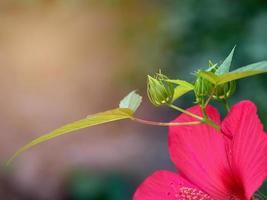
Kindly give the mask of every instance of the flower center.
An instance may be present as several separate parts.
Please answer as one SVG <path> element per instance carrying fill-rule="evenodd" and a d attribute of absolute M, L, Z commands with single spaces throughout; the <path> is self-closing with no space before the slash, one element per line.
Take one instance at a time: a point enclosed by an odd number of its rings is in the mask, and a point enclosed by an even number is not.
<path fill-rule="evenodd" d="M 239 177 L 238 173 L 230 174 L 230 172 L 228 172 L 229 175 L 224 177 L 229 177 L 227 178 L 223 178 L 223 180 L 228 189 L 229 193 L 232 194 L 230 198 L 230 200 L 244 200 L 246 199 L 245 194 L 245 190 L 243 186 L 242 182 Z"/>
<path fill-rule="evenodd" d="M 186 187 L 181 187 L 180 189 L 179 187 L 179 191 L 176 195 L 177 199 L 182 200 L 194 200 L 198 199 L 205 200 L 214 200 L 214 199 L 210 197 L 207 193 L 205 193 L 202 191 L 194 188 Z"/>

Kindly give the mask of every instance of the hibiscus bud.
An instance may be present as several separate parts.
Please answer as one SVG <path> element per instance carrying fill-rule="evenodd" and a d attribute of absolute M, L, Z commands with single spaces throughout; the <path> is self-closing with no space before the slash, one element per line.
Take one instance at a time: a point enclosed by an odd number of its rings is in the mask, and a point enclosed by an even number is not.
<path fill-rule="evenodd" d="M 153 105 L 158 106 L 162 105 L 163 104 L 168 104 L 172 102 L 174 93 L 174 89 L 173 84 L 166 81 L 168 78 L 168 77 L 160 73 L 158 73 L 154 78 L 150 76 L 148 76 L 147 83 L 147 93 L 150 100 Z"/>
<path fill-rule="evenodd" d="M 227 99 L 234 94 L 234 93 L 236 89 L 236 83 L 235 81 L 231 81 L 223 84 L 218 85 L 216 88 L 215 92 L 213 96 L 214 99 L 218 100 L 222 100 Z"/>
<path fill-rule="evenodd" d="M 194 85 L 194 91 L 197 99 L 197 103 L 198 102 L 206 96 L 210 95 L 214 86 L 213 85 L 210 81 L 199 76 L 199 78 L 198 76 Z"/>

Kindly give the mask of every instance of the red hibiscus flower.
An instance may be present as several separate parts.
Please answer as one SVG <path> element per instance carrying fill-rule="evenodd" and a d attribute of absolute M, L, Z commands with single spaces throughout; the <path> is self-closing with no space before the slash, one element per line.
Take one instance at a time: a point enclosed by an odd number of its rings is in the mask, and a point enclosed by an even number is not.
<path fill-rule="evenodd" d="M 267 136 L 257 115 L 257 111 L 255 105 L 249 101 L 242 101 L 232 107 L 225 119 L 221 123 L 219 114 L 216 109 L 211 106 L 207 106 L 207 114 L 212 120 L 221 126 L 221 130 L 219 131 L 205 124 L 188 126 L 174 126 L 169 128 L 169 149 L 171 158 L 179 173 L 161 170 L 154 173 L 143 182 L 134 194 L 134 200 L 232 200 L 247 200 L 251 199 L 256 190 L 260 187 L 267 175 Z M 195 120 L 188 116 L 183 114 L 173 121 L 177 122 L 186 122 Z M 187 110 L 193 113 L 201 115 L 200 106 L 195 106 Z"/>

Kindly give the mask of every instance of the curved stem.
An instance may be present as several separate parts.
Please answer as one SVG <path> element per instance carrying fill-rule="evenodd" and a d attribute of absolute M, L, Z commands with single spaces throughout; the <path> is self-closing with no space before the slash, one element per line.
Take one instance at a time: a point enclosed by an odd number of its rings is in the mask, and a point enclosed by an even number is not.
<path fill-rule="evenodd" d="M 144 124 L 148 125 L 161 126 L 175 126 L 190 125 L 195 125 L 203 123 L 201 121 L 185 122 L 169 122 L 171 123 L 163 122 L 158 122 L 152 121 L 136 118 L 130 118 L 134 121 Z"/>
<path fill-rule="evenodd" d="M 207 106 L 212 98 L 213 95 L 216 90 L 216 85 L 215 85 L 212 90 L 211 93 L 206 101 L 204 106 L 207 107 Z"/>
<path fill-rule="evenodd" d="M 201 121 L 203 121 L 204 118 L 197 115 L 181 108 L 176 106 L 172 104 L 167 104 L 168 106 L 172 108 L 188 115 Z"/>
<path fill-rule="evenodd" d="M 208 116 L 206 112 L 206 108 L 204 100 L 204 97 L 201 101 L 201 104 L 200 105 L 202 114 L 206 120 L 208 117 Z"/>
<path fill-rule="evenodd" d="M 188 115 L 199 120 L 201 121 L 199 122 L 205 123 L 213 127 L 218 130 L 220 130 L 220 126 L 215 123 L 215 122 L 210 119 L 209 119 L 207 115 L 204 107 L 202 105 L 201 108 L 202 112 L 204 117 L 201 117 L 195 114 L 183 109 L 172 104 L 168 104 L 168 106 L 172 108 Z"/>
<path fill-rule="evenodd" d="M 215 86 L 212 91 L 209 97 L 205 103 L 204 99 L 202 99 L 201 105 L 200 105 L 202 113 L 202 114 L 204 117 L 204 118 L 203 122 L 213 127 L 218 130 L 220 130 L 220 126 L 214 122 L 214 121 L 210 119 L 206 111 L 206 108 L 211 99 L 214 92 L 215 92 L 216 86 Z"/>

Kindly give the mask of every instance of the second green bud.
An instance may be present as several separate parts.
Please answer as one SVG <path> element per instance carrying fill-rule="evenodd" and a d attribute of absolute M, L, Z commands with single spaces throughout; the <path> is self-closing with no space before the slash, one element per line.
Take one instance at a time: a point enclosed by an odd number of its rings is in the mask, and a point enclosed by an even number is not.
<path fill-rule="evenodd" d="M 160 73 L 159 73 L 152 77 L 148 75 L 147 82 L 147 94 L 152 104 L 156 106 L 160 106 L 160 105 L 172 103 L 174 92 L 174 88 L 173 84 L 166 81 L 167 79 L 168 81 L 168 77 Z"/>

